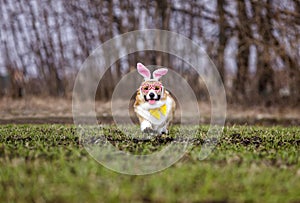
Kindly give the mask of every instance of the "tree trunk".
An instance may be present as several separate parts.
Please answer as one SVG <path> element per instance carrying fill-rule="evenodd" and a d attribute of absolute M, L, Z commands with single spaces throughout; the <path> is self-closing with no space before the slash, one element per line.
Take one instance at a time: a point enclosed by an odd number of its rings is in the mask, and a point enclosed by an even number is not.
<path fill-rule="evenodd" d="M 249 35 L 251 31 L 248 23 L 244 23 L 249 21 L 249 20 L 246 13 L 246 5 L 244 1 L 237 0 L 238 10 L 238 17 L 239 21 L 238 28 L 238 43 L 237 64 L 237 73 L 236 77 L 234 81 L 234 92 L 235 98 L 239 101 L 243 101 L 246 99 L 247 95 L 247 87 L 246 85 L 248 81 L 249 73 L 248 71 L 249 65 L 250 43 L 247 35 Z"/>
<path fill-rule="evenodd" d="M 226 2 L 223 0 L 218 0 L 217 3 L 217 7 L 219 18 L 218 27 L 219 25 L 219 36 L 218 34 L 219 40 L 219 44 L 217 54 L 218 52 L 217 61 L 217 67 L 219 71 L 221 78 L 224 84 L 225 79 L 225 75 L 224 58 L 224 53 L 227 41 L 226 31 L 227 25 L 225 17 L 225 13 L 224 8 Z"/>
<path fill-rule="evenodd" d="M 272 57 L 270 49 L 274 45 L 271 32 L 272 32 L 271 22 L 270 9 L 272 5 L 270 0 L 266 0 L 265 7 L 261 8 L 261 5 L 256 4 L 255 7 L 256 12 L 255 15 L 259 18 L 258 25 L 258 31 L 262 39 L 262 46 L 257 46 L 258 54 L 258 62 L 256 75 L 258 79 L 257 86 L 257 91 L 260 97 L 265 103 L 267 106 L 271 105 L 271 102 L 275 95 L 274 71 L 271 65 Z"/>
<path fill-rule="evenodd" d="M 156 20 L 157 24 L 156 27 L 163 30 L 169 30 L 170 11 L 170 7 L 167 0 L 156 0 L 156 11 L 155 16 L 156 14 Z M 157 53 L 156 51 L 156 65 L 167 66 L 169 66 L 169 57 L 167 53 L 161 53 L 163 52 Z M 160 40 L 157 36 L 156 44 L 157 42 L 158 46 L 162 44 L 161 39 Z M 166 40 L 168 39 L 163 39 Z"/>

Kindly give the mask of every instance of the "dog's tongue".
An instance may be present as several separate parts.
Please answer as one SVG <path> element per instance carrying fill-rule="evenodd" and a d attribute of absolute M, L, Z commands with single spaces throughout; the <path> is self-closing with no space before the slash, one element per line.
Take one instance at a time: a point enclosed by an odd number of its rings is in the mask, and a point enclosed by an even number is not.
<path fill-rule="evenodd" d="M 149 100 L 149 102 L 148 100 L 149 104 L 153 105 L 153 103 L 154 105 L 156 101 L 154 100 Z"/>

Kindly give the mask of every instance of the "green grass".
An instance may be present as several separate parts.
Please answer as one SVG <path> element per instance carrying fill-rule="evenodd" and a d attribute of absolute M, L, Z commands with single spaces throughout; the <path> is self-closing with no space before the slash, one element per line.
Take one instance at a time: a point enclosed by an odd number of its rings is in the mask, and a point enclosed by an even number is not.
<path fill-rule="evenodd" d="M 99 164 L 88 155 L 81 143 L 74 126 L 52 125 L 1 125 L 0 130 L 0 202 L 154 202 L 300 202 L 300 127 L 257 127 L 235 126 L 225 128 L 223 137 L 217 145 L 213 153 L 204 161 L 197 160 L 208 126 L 200 127 L 199 132 L 192 141 L 191 151 L 185 154 L 179 162 L 164 171 L 150 175 L 140 176 L 123 175 L 109 170 Z M 141 142 L 125 136 L 113 127 L 107 128 L 104 134 L 113 144 L 123 150 L 139 154 L 147 154 L 160 149 L 176 138 L 172 135 Z"/>

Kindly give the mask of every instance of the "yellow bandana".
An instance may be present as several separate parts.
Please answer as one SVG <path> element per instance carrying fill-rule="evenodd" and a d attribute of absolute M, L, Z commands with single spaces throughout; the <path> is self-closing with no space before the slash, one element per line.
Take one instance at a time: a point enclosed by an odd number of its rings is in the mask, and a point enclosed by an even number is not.
<path fill-rule="evenodd" d="M 160 112 L 161 113 L 165 116 L 167 112 L 167 107 L 165 103 L 163 106 L 162 104 L 162 106 L 158 108 L 152 109 L 149 110 L 150 114 L 155 117 L 155 118 L 159 120 L 161 116 Z"/>

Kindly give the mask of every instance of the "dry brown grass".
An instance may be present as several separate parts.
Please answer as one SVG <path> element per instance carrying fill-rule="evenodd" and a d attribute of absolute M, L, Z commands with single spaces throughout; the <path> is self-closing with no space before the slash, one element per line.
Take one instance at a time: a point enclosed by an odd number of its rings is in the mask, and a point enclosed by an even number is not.
<path fill-rule="evenodd" d="M 47 97 L 26 97 L 26 98 L 17 100 L 9 98 L 0 98 L 0 111 L 1 119 L 28 118 L 47 118 L 51 117 L 72 118 L 72 100 L 70 99 Z M 300 120 L 300 107 L 296 107 L 292 108 L 288 107 L 273 107 L 265 108 L 260 106 L 256 107 L 252 107 L 246 108 L 242 106 L 234 105 L 228 105 L 227 108 L 227 119 L 232 119 L 236 120 L 240 119 L 245 120 L 250 119 L 254 119 L 258 120 L 263 119 L 285 119 Z M 111 117 L 111 102 L 104 102 L 96 101 L 96 110 L 97 116 L 102 117 Z M 198 104 L 201 112 L 201 117 L 205 120 L 210 119 L 210 106 L 206 103 L 202 102 Z M 126 106 L 128 102 L 123 104 Z"/>

